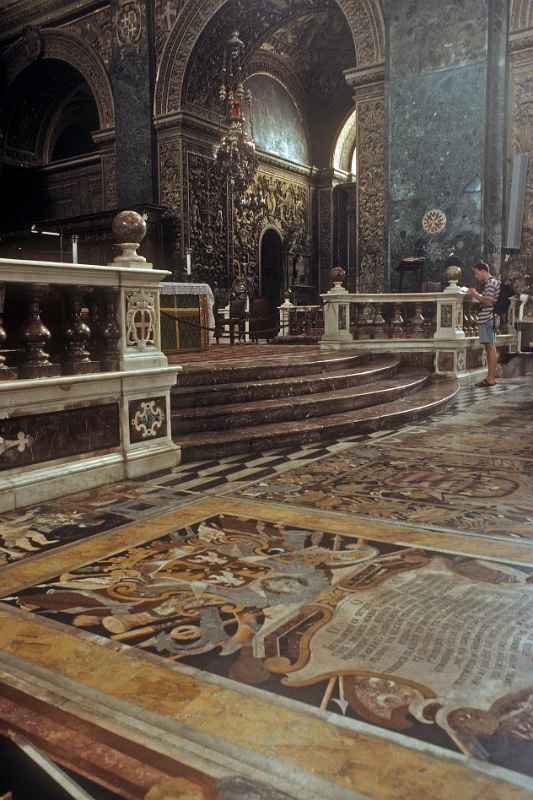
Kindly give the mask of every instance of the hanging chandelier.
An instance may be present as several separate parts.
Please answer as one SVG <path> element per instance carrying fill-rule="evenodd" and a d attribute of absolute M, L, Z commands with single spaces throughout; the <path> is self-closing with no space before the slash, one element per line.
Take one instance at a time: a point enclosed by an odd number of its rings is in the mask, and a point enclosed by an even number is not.
<path fill-rule="evenodd" d="M 214 149 L 215 159 L 220 175 L 226 179 L 236 203 L 239 205 L 245 190 L 250 184 L 257 169 L 257 159 L 256 148 L 253 135 L 252 98 L 251 92 L 245 88 L 243 74 L 244 44 L 240 38 L 238 31 L 234 31 L 225 46 L 224 58 L 219 96 L 227 128 Z"/>

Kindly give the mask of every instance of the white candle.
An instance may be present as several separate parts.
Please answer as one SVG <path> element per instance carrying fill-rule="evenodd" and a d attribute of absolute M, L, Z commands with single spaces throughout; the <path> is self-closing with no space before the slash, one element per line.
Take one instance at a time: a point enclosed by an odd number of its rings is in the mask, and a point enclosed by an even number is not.
<path fill-rule="evenodd" d="M 78 235 L 74 234 L 72 236 L 72 263 L 78 263 Z"/>
<path fill-rule="evenodd" d="M 191 275 L 192 259 L 192 253 L 190 249 L 188 249 L 186 255 L 186 269 L 187 275 Z"/>

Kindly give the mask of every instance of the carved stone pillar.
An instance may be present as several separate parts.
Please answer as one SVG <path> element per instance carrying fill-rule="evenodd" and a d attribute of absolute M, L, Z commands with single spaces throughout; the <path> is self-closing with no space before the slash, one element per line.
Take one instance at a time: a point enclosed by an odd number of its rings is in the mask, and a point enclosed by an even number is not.
<path fill-rule="evenodd" d="M 385 119 L 384 96 L 384 68 L 382 63 L 373 66 L 346 71 L 346 79 L 352 88 L 356 109 L 357 139 L 357 207 L 356 292 L 382 292 L 388 287 L 388 271 L 385 260 Z"/>
<path fill-rule="evenodd" d="M 532 177 L 533 151 L 533 83 L 531 79 L 533 72 L 533 27 L 512 33 L 510 39 L 512 52 L 511 57 L 512 104 L 511 137 L 511 148 L 512 154 L 524 153 L 529 155 L 529 176 L 526 187 L 525 209 L 522 227 L 521 251 L 513 255 L 510 265 L 515 283 L 519 283 L 522 292 L 528 292 L 530 283 L 531 263 L 531 254 L 533 250 L 533 181 Z M 508 185 L 511 175 L 507 175 Z"/>
<path fill-rule="evenodd" d="M 48 292 L 48 285 L 33 284 L 30 290 L 29 317 L 22 330 L 22 339 L 25 350 L 25 360 L 19 370 L 19 377 L 27 379 L 58 376 L 60 372 L 60 366 L 51 362 L 49 355 L 43 349 L 51 338 L 51 333 L 41 319 L 41 311 L 43 299 Z"/>
<path fill-rule="evenodd" d="M 315 196 L 317 206 L 318 232 L 318 268 L 319 292 L 327 291 L 329 287 L 329 273 L 332 268 L 337 265 L 333 263 L 334 217 L 333 177 L 330 170 L 324 170 L 319 179 L 318 186 Z"/>

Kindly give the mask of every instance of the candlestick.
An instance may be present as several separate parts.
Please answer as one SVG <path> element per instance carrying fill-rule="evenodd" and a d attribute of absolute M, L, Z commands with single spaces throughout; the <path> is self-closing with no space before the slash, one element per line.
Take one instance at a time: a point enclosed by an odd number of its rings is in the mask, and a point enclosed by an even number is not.
<path fill-rule="evenodd" d="M 73 234 L 71 238 L 72 244 L 72 263 L 78 263 L 78 236 L 79 235 Z"/>

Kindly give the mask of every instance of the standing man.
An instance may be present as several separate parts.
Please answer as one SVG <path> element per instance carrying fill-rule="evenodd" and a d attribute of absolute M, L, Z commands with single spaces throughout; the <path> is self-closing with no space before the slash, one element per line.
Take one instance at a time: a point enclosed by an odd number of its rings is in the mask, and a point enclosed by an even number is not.
<path fill-rule="evenodd" d="M 468 294 L 482 306 L 478 314 L 480 343 L 484 345 L 487 356 L 488 375 L 478 386 L 492 386 L 496 384 L 496 369 L 497 361 L 496 338 L 496 327 L 494 307 L 498 299 L 500 285 L 500 281 L 491 275 L 487 264 L 479 261 L 473 268 L 475 278 L 483 287 L 483 292 L 479 293 L 475 288 L 469 288 Z"/>

